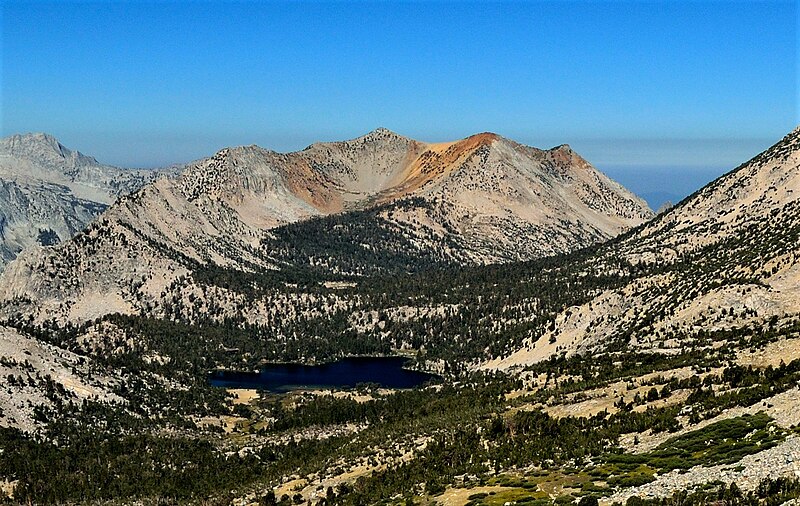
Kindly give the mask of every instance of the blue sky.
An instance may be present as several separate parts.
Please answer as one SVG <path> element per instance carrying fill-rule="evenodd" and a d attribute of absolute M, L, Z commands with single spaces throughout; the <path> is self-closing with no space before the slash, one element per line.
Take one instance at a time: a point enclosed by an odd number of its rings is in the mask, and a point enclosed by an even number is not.
<path fill-rule="evenodd" d="M 2 134 L 42 130 L 105 162 L 128 166 L 151 166 L 203 157 L 226 145 L 254 143 L 282 151 L 302 148 L 313 141 L 352 138 L 381 125 L 422 141 L 450 140 L 490 130 L 540 148 L 566 142 L 611 176 L 624 174 L 662 190 L 664 170 L 696 170 L 706 179 L 745 160 L 779 138 L 798 124 L 798 1 L 703 1 L 385 2 L 24 2 L 2 1 Z"/>

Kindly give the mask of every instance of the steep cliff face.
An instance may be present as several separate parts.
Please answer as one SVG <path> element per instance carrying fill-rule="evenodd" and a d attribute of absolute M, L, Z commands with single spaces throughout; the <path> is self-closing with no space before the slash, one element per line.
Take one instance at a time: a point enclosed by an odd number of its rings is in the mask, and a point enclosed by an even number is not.
<path fill-rule="evenodd" d="M 68 149 L 48 134 L 27 134 L 0 138 L 0 270 L 9 261 L 13 260 L 23 249 L 32 245 L 50 245 L 70 238 L 80 231 L 120 196 L 130 193 L 155 180 L 166 173 L 174 174 L 177 170 L 127 170 L 101 164 L 96 159 Z"/>
<path fill-rule="evenodd" d="M 48 183 L 28 184 L 0 179 L 0 266 L 14 259 L 20 251 L 33 244 L 51 245 L 71 237 L 83 228 L 106 208 L 106 204 L 79 199 L 62 186 Z"/>

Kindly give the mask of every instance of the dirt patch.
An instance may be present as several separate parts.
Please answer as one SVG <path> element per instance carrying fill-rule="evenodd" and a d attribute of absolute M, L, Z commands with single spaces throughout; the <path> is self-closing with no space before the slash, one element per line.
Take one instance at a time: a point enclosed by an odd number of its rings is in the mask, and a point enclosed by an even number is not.
<path fill-rule="evenodd" d="M 0 497 L 6 497 L 9 499 L 13 499 L 13 494 L 17 484 L 19 480 L 10 481 L 6 479 L 0 482 Z"/>
<path fill-rule="evenodd" d="M 485 486 L 483 487 L 476 487 L 468 489 L 453 488 L 449 488 L 441 495 L 435 498 L 436 503 L 445 506 L 462 506 L 468 502 L 469 502 L 469 497 L 475 494 L 482 493 L 489 494 L 493 492 L 498 493 L 514 490 L 514 488 L 498 486 Z"/>

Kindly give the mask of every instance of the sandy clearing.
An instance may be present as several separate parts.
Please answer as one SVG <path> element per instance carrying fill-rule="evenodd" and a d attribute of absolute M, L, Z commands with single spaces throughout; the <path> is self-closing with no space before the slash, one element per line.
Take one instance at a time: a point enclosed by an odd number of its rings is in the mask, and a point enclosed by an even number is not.
<path fill-rule="evenodd" d="M 260 397 L 260 395 L 258 391 L 254 389 L 226 389 L 227 392 L 234 395 L 233 404 L 248 404 Z"/>

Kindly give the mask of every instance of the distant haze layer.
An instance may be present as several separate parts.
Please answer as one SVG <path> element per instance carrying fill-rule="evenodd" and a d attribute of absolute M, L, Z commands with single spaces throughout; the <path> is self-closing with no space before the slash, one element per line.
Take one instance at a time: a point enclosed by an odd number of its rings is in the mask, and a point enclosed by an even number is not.
<path fill-rule="evenodd" d="M 657 210 L 663 205 L 668 202 L 675 204 L 704 186 L 708 183 L 731 170 L 732 166 L 697 167 L 692 166 L 648 167 L 616 166 L 599 166 L 600 170 L 646 201 L 652 210 Z"/>

